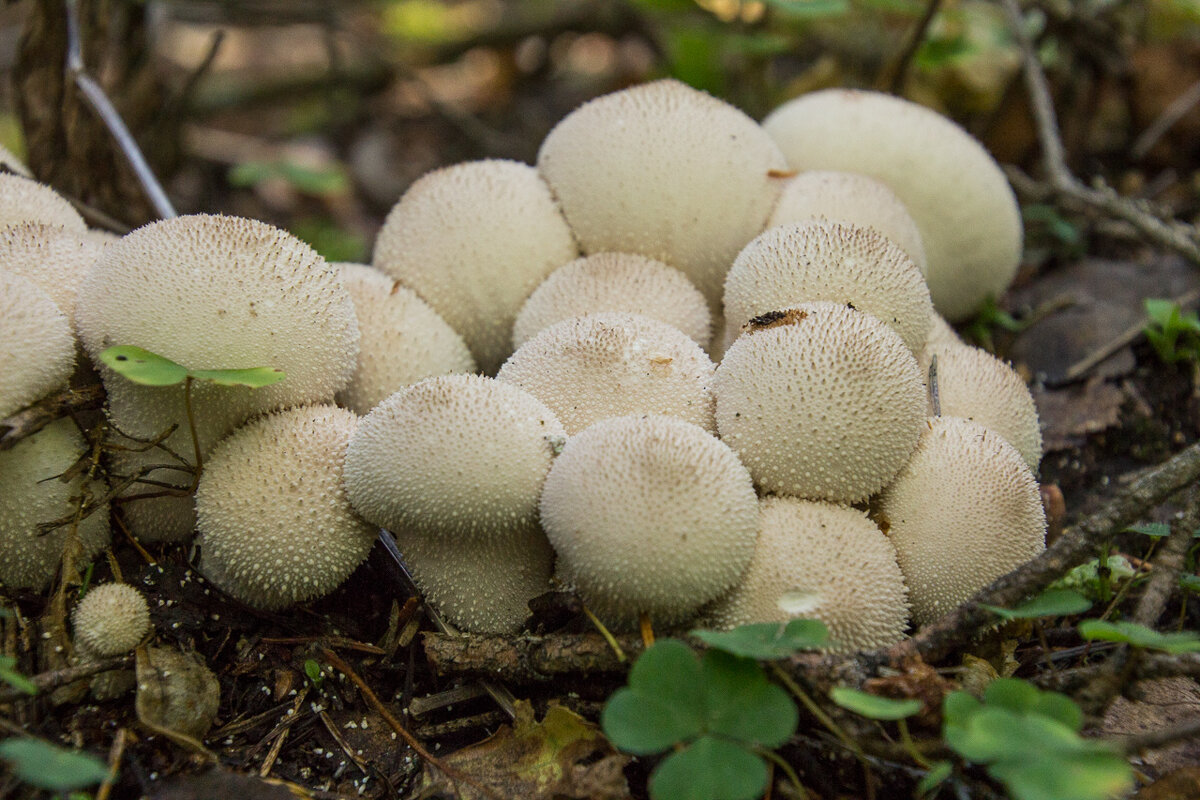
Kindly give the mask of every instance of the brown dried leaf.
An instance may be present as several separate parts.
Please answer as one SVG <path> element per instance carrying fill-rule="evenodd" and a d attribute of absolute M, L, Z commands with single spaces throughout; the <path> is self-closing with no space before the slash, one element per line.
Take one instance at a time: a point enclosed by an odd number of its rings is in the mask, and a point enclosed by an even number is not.
<path fill-rule="evenodd" d="M 197 655 L 182 653 L 173 649 L 142 646 L 136 650 L 137 693 L 135 706 L 138 717 L 143 725 L 181 745 L 202 753 L 208 753 L 200 741 L 215 721 L 219 701 L 219 685 L 215 676 Z"/>

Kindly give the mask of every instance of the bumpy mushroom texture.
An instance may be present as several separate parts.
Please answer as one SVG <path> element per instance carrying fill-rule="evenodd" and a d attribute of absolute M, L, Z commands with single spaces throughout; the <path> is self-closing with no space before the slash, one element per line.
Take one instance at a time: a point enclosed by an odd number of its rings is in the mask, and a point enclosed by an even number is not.
<path fill-rule="evenodd" d="M 65 525 L 43 535 L 39 525 L 60 520 L 78 512 L 80 498 L 98 500 L 108 492 L 101 480 L 86 481 L 82 474 L 64 482 L 56 478 L 72 468 L 88 449 L 73 422 L 65 419 L 55 422 L 0 454 L 0 583 L 11 589 L 43 590 L 49 585 L 58 569 L 70 529 Z M 104 504 L 79 523 L 80 557 L 87 561 L 108 545 L 110 535 L 108 507 Z"/>
<path fill-rule="evenodd" d="M 110 453 L 109 468 L 115 484 L 119 478 L 138 476 L 153 483 L 135 483 L 118 496 L 126 501 L 117 504 L 122 521 L 127 529 L 143 544 L 188 542 L 194 534 L 196 520 L 194 499 L 189 492 L 192 481 L 190 474 L 165 466 L 179 463 L 160 449 L 113 434 L 111 441 L 124 449 Z M 134 497 L 141 494 L 156 493 L 163 490 L 169 485 L 178 490 L 178 494 L 152 497 Z M 191 449 L 184 449 L 181 454 L 191 454 Z"/>
<path fill-rule="evenodd" d="M 38 222 L 61 226 L 72 232 L 81 234 L 88 230 L 85 221 L 69 202 L 49 187 L 34 180 L 19 175 L 0 172 L 0 227 L 25 222 Z"/>
<path fill-rule="evenodd" d="M 920 362 L 926 373 L 932 356 L 936 354 L 938 359 L 937 378 L 941 414 L 973 420 L 996 432 L 1017 449 L 1031 470 L 1036 471 L 1042 455 L 1042 440 L 1037 409 L 1026 383 L 1013 368 L 985 350 L 960 344 L 925 348 Z"/>
<path fill-rule="evenodd" d="M 1046 522 L 1037 482 L 1019 453 L 998 434 L 972 421 L 946 416 L 929 418 L 914 456 L 896 478 L 874 501 L 874 517 L 894 544 L 909 593 L 914 623 L 920 625 L 934 621 L 971 597 L 977 591 L 1043 551 Z"/>
<path fill-rule="evenodd" d="M 750 476 L 731 449 L 696 425 L 666 416 L 627 417 L 603 420 L 571 438 L 552 467 L 541 500 L 541 522 L 558 556 L 557 572 L 577 589 L 584 602 L 606 623 L 619 628 L 633 626 L 642 612 L 657 625 L 670 625 L 685 620 L 704 604 L 733 587 L 752 558 L 757 524 L 757 502 Z"/>
<path fill-rule="evenodd" d="M 31 280 L 0 268 L 0 418 L 6 417 L 66 384 L 71 375 L 75 361 L 75 341 L 67 319 L 50 297 Z"/>
<path fill-rule="evenodd" d="M 907 594 L 892 543 L 864 512 L 844 506 L 770 495 L 760 500 L 758 537 L 753 558 L 744 576 L 730 593 L 718 599 L 703 615 L 717 627 L 731 628 L 750 623 L 783 622 L 797 618 L 817 618 L 828 626 L 835 653 L 888 647 L 902 639 L 908 622 Z"/>
<path fill-rule="evenodd" d="M 815 302 L 758 318 L 726 353 L 715 374 L 716 422 L 722 440 L 737 452 L 763 491 L 848 504 L 865 500 L 893 478 L 914 450 L 925 418 L 925 390 L 916 359 L 895 332 L 871 315 L 832 302 Z"/>
<path fill-rule="evenodd" d="M 519 348 L 500 370 L 497 380 L 522 387 L 554 412 L 570 436 L 602 419 L 633 414 L 659 414 L 677 417 L 715 433 L 711 387 L 714 365 L 698 344 L 676 328 L 648 317 L 621 313 L 604 313 L 569 319 L 550 326 Z"/>
<path fill-rule="evenodd" d="M 780 150 L 749 116 L 720 100 L 670 79 L 629 88 L 592 100 L 569 114 L 548 134 L 538 153 L 537 167 L 549 183 L 585 253 L 616 251 L 639 253 L 681 269 L 705 296 L 713 310 L 719 307 L 724 276 L 738 251 L 762 230 L 779 193 L 787 166 Z"/>
<path fill-rule="evenodd" d="M 933 311 L 928 289 L 917 267 L 897 245 L 874 230 L 847 224 L 809 221 L 770 228 L 750 242 L 739 254 L 725 280 L 724 302 L 728 336 L 760 314 L 813 301 L 841 302 L 875 316 L 896 331 L 911 351 L 919 353 L 926 339 Z"/>
<path fill-rule="evenodd" d="M 515 532 L 513 537 L 495 541 L 438 541 L 410 533 L 396 532 L 397 543 L 421 593 L 447 621 L 464 631 L 480 633 L 513 633 L 520 629 L 530 613 L 528 601 L 550 590 L 554 553 L 543 532 L 536 527 L 527 527 Z"/>
<path fill-rule="evenodd" d="M 111 583 L 92 587 L 77 606 L 72 617 L 75 647 L 86 657 L 103 657 L 119 655 L 133 650 L 151 630 L 151 623 L 148 605 L 143 595 L 135 588 L 127 584 Z"/>
<path fill-rule="evenodd" d="M 388 215 L 376 242 L 373 265 L 415 291 L 462 336 L 482 371 L 491 375 L 512 351 L 512 326 L 524 301 L 551 272 L 579 255 L 574 238 L 549 189 L 533 167 L 512 161 L 487 160 L 460 164 L 429 173 L 415 182 Z"/>
<path fill-rule="evenodd" d="M 68 232 L 62 226 L 33 222 L 26 222 L 0 228 L 0 269 L 19 274 L 33 281 L 52 299 L 74 327 L 74 314 L 77 291 L 88 271 L 97 261 L 105 246 L 89 233 Z"/>
<path fill-rule="evenodd" d="M 884 184 L 867 176 L 849 172 L 815 170 L 800 174 L 788 180 L 768 221 L 767 227 L 818 220 L 823 220 L 874 229 L 900 247 L 924 275 L 927 269 L 927 261 L 919 230 L 914 220 L 898 197 Z"/>
<path fill-rule="evenodd" d="M 679 329 L 702 347 L 707 347 L 712 336 L 711 314 L 704 297 L 681 272 L 658 261 L 631 253 L 604 252 L 577 259 L 555 270 L 526 301 L 514 323 L 513 344 L 518 349 L 536 334 L 553 324 L 574 317 L 603 312 L 621 312 L 651 317 Z"/>
<path fill-rule="evenodd" d="M 937 348 L 957 345 L 965 347 L 965 342 L 945 319 L 934 311 L 931 315 L 931 322 L 926 342 L 919 359 L 925 369 L 928 368 L 929 361 L 927 354 L 931 352 L 933 348 Z"/>
<path fill-rule="evenodd" d="M 781 105 L 764 120 L 763 127 L 787 156 L 790 167 L 800 170 L 843 170 L 867 175 L 886 184 L 901 200 L 918 226 L 928 262 L 927 277 L 934 304 L 947 319 L 956 321 L 971 315 L 988 295 L 1002 293 L 1015 275 L 1022 250 L 1022 224 L 1016 197 L 993 157 L 974 139 L 953 121 L 915 103 L 877 92 L 833 89 L 810 93 Z"/>
<path fill-rule="evenodd" d="M 356 264 L 341 264 L 342 276 L 353 301 L 361 335 L 357 367 L 349 385 L 337 395 L 339 402 L 363 416 L 382 400 L 399 389 L 430 376 L 475 372 L 475 363 L 461 336 L 414 292 L 373 268 Z"/>
<path fill-rule="evenodd" d="M 361 518 L 351 508 L 342 482 L 346 450 L 359 418 L 351 411 L 324 405 L 301 407 L 264 416 L 242 427 L 220 442 L 206 465 L 195 496 L 202 557 L 200 568 L 223 591 L 253 607 L 274 610 L 326 595 L 340 585 L 366 557 L 376 537 L 376 528 Z"/>
<path fill-rule="evenodd" d="M 30 178 L 31 174 L 25 164 L 13 153 L 6 148 L 0 145 L 0 173 L 5 171 L 26 178 Z"/>
<path fill-rule="evenodd" d="M 429 378 L 397 392 L 377 405 L 362 421 L 351 442 L 346 463 L 346 483 L 351 503 L 365 519 L 393 531 L 406 531 L 438 541 L 501 541 L 537 525 L 538 498 L 555 452 L 567 437 L 553 412 L 540 401 L 515 385 L 476 375 L 455 375 Z"/>

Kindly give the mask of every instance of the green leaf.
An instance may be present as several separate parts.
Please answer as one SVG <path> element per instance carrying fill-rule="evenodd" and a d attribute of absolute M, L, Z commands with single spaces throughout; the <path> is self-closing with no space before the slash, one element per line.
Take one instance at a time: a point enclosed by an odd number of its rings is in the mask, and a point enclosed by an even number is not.
<path fill-rule="evenodd" d="M 139 347 L 128 345 L 120 345 L 108 348 L 99 355 L 101 362 L 134 383 L 151 386 L 167 386 L 179 384 L 185 380 L 188 375 L 188 370 L 175 362 Z"/>
<path fill-rule="evenodd" d="M 646 755 L 660 752 L 679 742 L 701 734 L 704 729 L 704 699 L 699 661 L 688 646 L 677 640 L 665 639 L 659 641 L 643 652 L 631 670 L 628 688 L 620 689 L 611 696 L 601 715 L 601 724 L 605 734 L 617 747 L 639 755 Z"/>
<path fill-rule="evenodd" d="M 0 656 L 0 679 L 19 691 L 35 696 L 39 691 L 38 687 L 28 678 L 15 669 L 16 659 L 10 656 Z"/>
<path fill-rule="evenodd" d="M 1083 638 L 1090 640 L 1101 640 L 1125 643 L 1138 647 L 1160 650 L 1173 655 L 1200 651 L 1200 634 L 1190 631 L 1171 633 L 1163 633 L 1139 624 L 1128 622 L 1111 622 L 1093 619 L 1082 622 L 1078 627 Z"/>
<path fill-rule="evenodd" d="M 744 625 L 729 631 L 694 630 L 690 634 L 713 648 L 737 655 L 760 660 L 770 660 L 788 657 L 800 650 L 813 649 L 830 645 L 828 628 L 820 620 L 794 619 L 785 624 L 777 623 L 763 623 Z"/>
<path fill-rule="evenodd" d="M 1170 533 L 1170 529 L 1169 525 L 1159 522 L 1150 523 L 1130 526 L 1124 530 L 1156 538 L 1167 537 Z"/>
<path fill-rule="evenodd" d="M 1069 697 L 1058 693 L 1040 690 L 1023 680 L 1012 678 L 999 678 L 991 682 L 985 691 L 984 699 L 987 704 L 1019 713 L 1027 713 L 1040 715 L 1056 720 L 1072 730 L 1078 731 L 1082 724 L 1082 715 L 1078 707 Z"/>
<path fill-rule="evenodd" d="M 194 379 L 207 381 L 222 386 L 241 386 L 253 388 L 263 387 L 283 381 L 287 375 L 281 369 L 269 367 L 257 367 L 255 368 L 219 370 L 193 370 L 189 373 Z"/>
<path fill-rule="evenodd" d="M 716 733 L 737 741 L 773 748 L 784 744 L 797 728 L 798 713 L 794 703 L 783 689 L 768 681 L 761 668 L 755 661 L 716 650 L 709 650 L 702 660 L 702 682 L 705 692 L 705 733 Z"/>
<path fill-rule="evenodd" d="M 1200 593 L 1200 576 L 1190 574 L 1188 575 L 1181 575 L 1179 579 L 1179 585 L 1185 590 L 1196 593 Z"/>
<path fill-rule="evenodd" d="M 982 703 L 970 694 L 964 691 L 956 691 L 947 695 L 943 702 L 943 714 L 945 726 L 956 725 L 963 725 L 972 714 L 982 707 Z"/>
<path fill-rule="evenodd" d="M 1124 796 L 1132 784 L 1132 771 L 1126 760 L 1114 753 L 1095 750 L 1091 752 L 1059 754 L 1054 758 L 1037 758 L 1027 761 L 1004 761 L 990 766 L 987 772 L 1007 786 L 1015 800 L 1103 800 Z"/>
<path fill-rule="evenodd" d="M 920 712 L 921 702 L 915 699 L 903 700 L 890 699 L 847 687 L 836 687 L 830 691 L 830 696 L 836 705 L 868 718 L 878 720 L 897 720 L 906 718 Z"/>
<path fill-rule="evenodd" d="M 1052 616 L 1063 616 L 1085 612 L 1091 607 L 1091 602 L 1076 592 L 1065 589 L 1051 589 L 1013 609 L 1008 609 L 984 604 L 983 607 L 1007 620 L 1024 619 Z"/>
<path fill-rule="evenodd" d="M 15 776 L 28 784 L 51 791 L 63 792 L 86 787 L 98 783 L 106 778 L 110 769 L 103 761 L 80 751 L 62 748 L 41 740 L 32 738 L 14 737 L 0 742 L 0 756 L 9 762 Z"/>
<path fill-rule="evenodd" d="M 1172 301 L 1164 299 L 1152 298 L 1146 298 L 1143 302 L 1145 312 L 1150 321 L 1162 328 L 1169 329 L 1176 326 L 1179 320 L 1180 312 L 1180 306 Z"/>
<path fill-rule="evenodd" d="M 807 20 L 821 19 L 844 15 L 850 10 L 849 0 L 764 0 L 769 7 L 776 9 L 779 13 L 792 19 Z"/>
<path fill-rule="evenodd" d="M 649 788 L 651 800 L 750 800 L 761 796 L 766 786 L 768 771 L 762 758 L 737 744 L 711 736 L 704 736 L 689 747 L 664 759 L 650 777 Z"/>
<path fill-rule="evenodd" d="M 916 792 L 919 796 L 923 796 L 927 795 L 947 779 L 953 773 L 953 764 L 949 761 L 938 761 L 931 765 L 928 771 L 919 782 L 916 788 Z"/>

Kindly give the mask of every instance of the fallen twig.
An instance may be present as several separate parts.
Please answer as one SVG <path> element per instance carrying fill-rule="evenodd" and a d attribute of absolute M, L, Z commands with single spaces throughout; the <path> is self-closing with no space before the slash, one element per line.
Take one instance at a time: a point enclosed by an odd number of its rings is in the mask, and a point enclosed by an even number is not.
<path fill-rule="evenodd" d="M 29 677 L 40 692 L 55 688 L 103 672 L 132 666 L 132 655 L 122 655 L 67 668 L 45 672 Z M 0 703 L 11 702 L 15 700 L 30 697 L 26 693 L 11 687 L 0 688 Z"/>
<path fill-rule="evenodd" d="M 32 435 L 58 419 L 65 417 L 75 412 L 98 409 L 103 405 L 105 398 L 104 387 L 98 384 L 77 388 L 68 388 L 57 394 L 46 398 L 0 421 L 0 452 L 9 449 L 18 442 Z"/>

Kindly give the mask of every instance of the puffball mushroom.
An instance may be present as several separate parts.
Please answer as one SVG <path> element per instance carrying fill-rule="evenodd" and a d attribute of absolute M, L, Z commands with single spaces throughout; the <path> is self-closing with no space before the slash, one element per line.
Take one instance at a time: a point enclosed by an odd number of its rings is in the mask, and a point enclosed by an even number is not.
<path fill-rule="evenodd" d="M 421 379 L 435 375 L 475 372 L 475 363 L 461 336 L 414 292 L 374 268 L 356 264 L 340 264 L 343 279 L 353 301 L 361 335 L 357 368 L 348 386 L 338 394 L 338 402 L 364 416 L 380 401 L 394 392 Z"/>
<path fill-rule="evenodd" d="M 373 265 L 413 290 L 461 334 L 481 369 L 491 375 L 512 351 L 511 331 L 516 315 L 527 298 L 549 274 L 578 255 L 574 238 L 549 189 L 534 168 L 516 161 L 486 160 L 455 165 L 426 174 L 410 187 L 389 214 L 376 241 Z"/>
<path fill-rule="evenodd" d="M 571 261 L 554 271 L 525 302 L 514 323 L 513 346 L 518 349 L 537 333 L 553 324 L 573 317 L 605 312 L 623 312 L 650 317 L 678 328 L 702 347 L 707 347 L 712 336 L 711 315 L 705 298 L 680 271 L 658 261 L 634 253 L 602 252 Z"/>
<path fill-rule="evenodd" d="M 25 222 L 0 228 L 0 269 L 19 274 L 33 281 L 53 300 L 74 328 L 74 311 L 78 289 L 88 271 L 97 261 L 106 245 L 92 235 L 65 230 L 62 226 L 36 222 Z"/>
<path fill-rule="evenodd" d="M 917 223 L 928 261 L 927 278 L 934 305 L 949 320 L 956 321 L 971 315 L 988 295 L 1003 292 L 1016 273 L 1022 250 L 1022 222 L 1016 198 L 998 164 L 980 143 L 954 122 L 918 104 L 882 93 L 842 89 L 831 89 L 806 94 L 781 105 L 764 120 L 763 127 L 786 155 L 789 166 L 798 170 L 842 170 L 867 175 L 889 186 Z"/>
<path fill-rule="evenodd" d="M 918 227 L 902 202 L 886 185 L 872 178 L 855 173 L 824 170 L 814 170 L 799 174 L 787 181 L 767 223 L 767 227 L 818 220 L 846 224 L 873 229 L 900 247 L 925 276 L 927 260 Z"/>
<path fill-rule="evenodd" d="M 60 226 L 69 231 L 81 234 L 88 230 L 85 221 L 69 202 L 48 186 L 31 179 L 19 175 L 0 172 L 0 227 L 25 222 L 37 222 Z"/>
<path fill-rule="evenodd" d="M 738 454 L 763 491 L 848 504 L 863 501 L 890 481 L 909 458 L 920 436 L 925 415 L 925 388 L 917 362 L 898 334 L 871 315 L 831 302 L 815 302 L 761 317 L 727 351 L 715 374 L 716 419 L 720 437 Z"/>
<path fill-rule="evenodd" d="M 0 453 L 0 583 L 11 589 L 27 588 L 39 592 L 49 586 L 59 567 L 71 526 L 58 527 L 46 534 L 38 526 L 76 514 L 81 496 L 95 501 L 105 496 L 107 488 L 102 480 L 88 480 L 80 473 L 65 482 L 59 478 L 88 453 L 88 447 L 72 421 L 62 418 Z M 108 545 L 110 535 L 108 509 L 106 504 L 97 508 L 78 524 L 79 557 L 88 561 Z"/>
<path fill-rule="evenodd" d="M 536 166 L 553 190 L 584 252 L 618 251 L 640 253 L 680 269 L 706 297 L 712 309 L 719 308 L 723 278 L 738 251 L 762 229 L 775 203 L 787 165 L 777 146 L 749 116 L 725 102 L 673 80 L 660 80 L 599 97 L 572 111 L 551 130 L 539 150 Z"/>
<path fill-rule="evenodd" d="M 694 424 L 666 416 L 628 416 L 603 420 L 570 438 L 551 469 L 540 500 L 542 525 L 558 556 L 558 573 L 577 589 L 584 602 L 606 623 L 620 627 L 631 627 L 644 612 L 656 623 L 671 624 L 689 618 L 700 606 L 733 587 L 752 558 L 757 524 L 757 501 L 749 473 L 729 447 Z"/>
<path fill-rule="evenodd" d="M 195 496 L 202 555 L 200 567 L 220 589 L 253 607 L 272 611 L 329 594 L 368 556 L 378 530 L 353 512 L 342 484 L 347 445 L 358 424 L 358 416 L 349 411 L 324 404 L 296 408 L 260 417 L 237 430 L 218 444 L 204 468 Z"/>
<path fill-rule="evenodd" d="M 109 583 L 92 587 L 76 607 L 72 616 L 75 646 L 85 658 L 116 656 L 134 650 L 152 629 L 148 605 L 142 593 L 128 584 Z"/>
<path fill-rule="evenodd" d="M 720 629 L 753 623 L 782 622 L 797 618 L 816 618 L 827 624 L 835 653 L 889 647 L 902 639 L 908 622 L 907 594 L 893 544 L 864 512 L 841 505 L 770 495 L 759 500 L 759 527 L 754 556 L 744 576 L 732 591 L 717 600 L 705 611 L 704 618 Z"/>
<path fill-rule="evenodd" d="M 934 621 L 971 597 L 975 592 L 1044 551 L 1046 521 L 1038 486 L 1020 453 L 995 432 L 979 424 L 958 417 L 929 417 L 914 455 L 897 477 L 873 502 L 874 516 L 894 544 L 909 593 L 914 623 L 920 625 Z"/>
<path fill-rule="evenodd" d="M 497 380 L 519 386 L 545 404 L 561 422 L 568 435 L 573 435 L 601 419 L 632 414 L 659 414 L 678 417 L 715 433 L 711 386 L 714 365 L 698 344 L 674 327 L 649 317 L 613 312 L 573 318 L 551 325 L 519 348 L 497 373 Z"/>
<path fill-rule="evenodd" d="M 724 303 L 728 336 L 760 314 L 814 300 L 846 303 L 879 319 L 897 332 L 911 351 L 919 353 L 926 339 L 933 311 L 928 289 L 916 264 L 894 243 L 872 229 L 845 224 L 812 221 L 772 227 L 752 240 L 739 254 L 725 279 Z"/>
<path fill-rule="evenodd" d="M 453 375 L 426 379 L 399 391 L 382 401 L 363 419 L 351 441 L 346 458 L 345 480 L 351 504 L 366 520 L 392 531 L 405 531 L 439 541 L 498 541 L 537 525 L 538 498 L 554 454 L 566 438 L 562 424 L 543 403 L 515 385 L 476 375 Z"/>
<path fill-rule="evenodd" d="M 0 418 L 4 418 L 67 384 L 75 364 L 75 341 L 67 319 L 50 297 L 32 281 L 18 274 L 0 268 Z"/>

